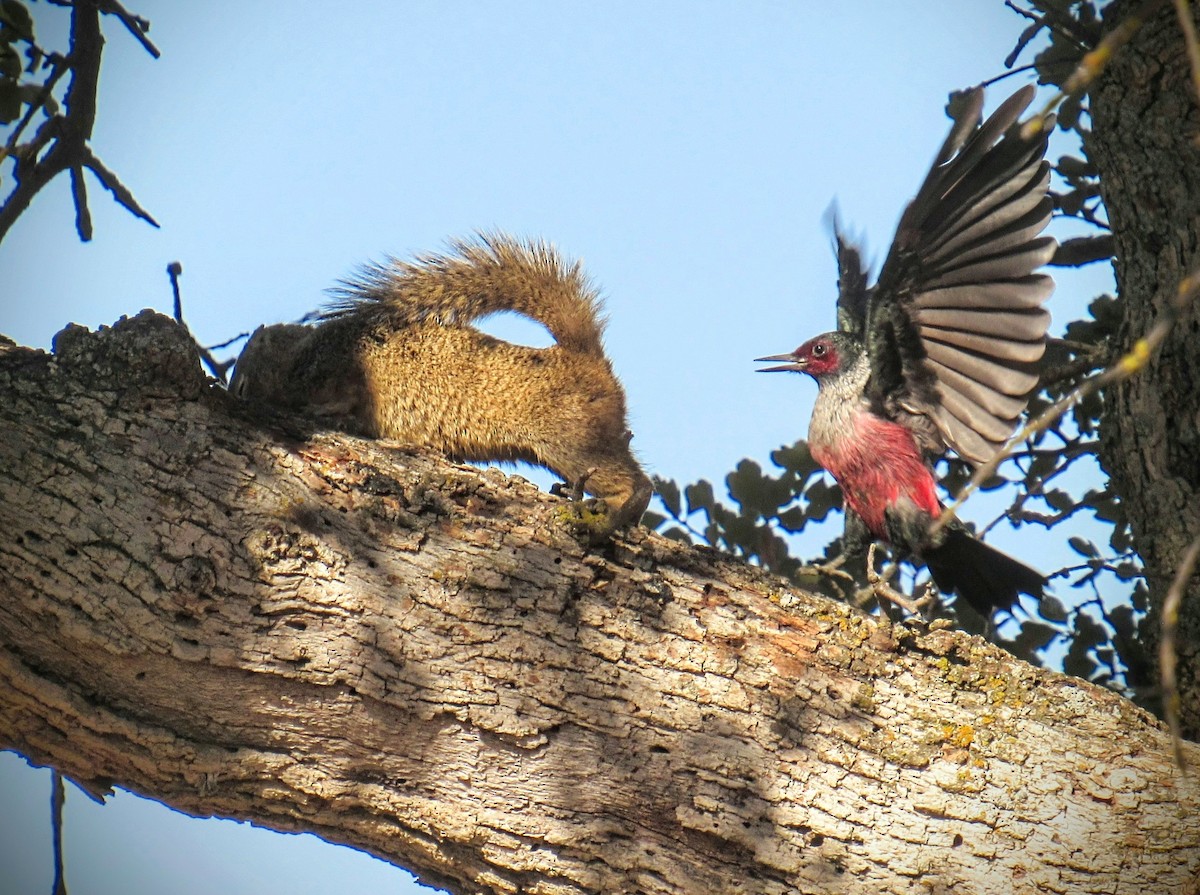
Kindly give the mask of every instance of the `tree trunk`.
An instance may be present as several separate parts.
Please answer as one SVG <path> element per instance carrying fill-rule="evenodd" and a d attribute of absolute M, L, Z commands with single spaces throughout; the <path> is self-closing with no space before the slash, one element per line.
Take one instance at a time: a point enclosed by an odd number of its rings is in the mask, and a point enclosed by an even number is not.
<path fill-rule="evenodd" d="M 259 428 L 223 390 L 205 384 L 188 336 L 167 319 L 148 312 L 95 334 L 73 327 L 58 336 L 55 357 L 17 348 L 0 354 L 0 744 L 62 771 L 98 795 L 119 785 L 192 814 L 237 818 L 363 848 L 456 893 L 946 893 L 1195 891 L 1200 870 L 1200 786 L 1172 768 L 1169 741 L 1155 720 L 1108 690 L 1020 663 L 981 640 L 950 631 L 892 627 L 717 554 L 637 531 L 594 553 L 571 538 L 560 501 L 504 476 L 349 437 L 310 433 L 289 419 Z"/>
<path fill-rule="evenodd" d="M 1200 110 L 1192 87 L 1184 42 L 1172 5 L 1167 3 L 1113 59 L 1090 97 L 1094 130 L 1084 145 L 1100 171 L 1103 196 L 1116 245 L 1116 274 L 1123 315 L 1120 349 L 1125 350 L 1146 333 L 1172 299 L 1182 279 L 1200 264 Z M 1156 655 L 1162 603 L 1186 548 L 1200 529 L 1200 305 L 1193 304 L 1179 321 L 1145 371 L 1107 392 L 1100 455 L 1133 525 L 1137 550 L 1145 563 L 1153 607 L 1143 627 L 1148 650 Z M 1179 668 L 1185 736 L 1200 739 L 1200 578 L 1197 574 L 1188 585 L 1179 628 Z M 1113 2 L 1105 20 L 1115 25 L 1142 2 Z"/>

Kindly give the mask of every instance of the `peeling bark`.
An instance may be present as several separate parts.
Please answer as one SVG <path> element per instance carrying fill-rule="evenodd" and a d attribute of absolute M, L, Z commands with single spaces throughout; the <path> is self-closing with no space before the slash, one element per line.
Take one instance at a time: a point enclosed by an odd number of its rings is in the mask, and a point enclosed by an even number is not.
<path fill-rule="evenodd" d="M 237 818 L 351 845 L 403 866 L 456 893 L 844 893 L 1195 892 L 1200 868 L 1200 786 L 1175 772 L 1166 735 L 1154 718 L 1103 688 L 1023 664 L 975 637 L 891 626 L 714 553 L 637 531 L 594 553 L 571 537 L 562 502 L 518 480 L 374 442 L 310 430 L 290 418 L 260 424 L 201 375 L 194 346 L 170 320 L 147 312 L 94 335 L 73 327 L 58 336 L 55 356 L 15 348 L 0 353 L 0 745 L 57 768 L 99 795 L 119 785 L 191 814 Z"/>
<path fill-rule="evenodd" d="M 1200 265 L 1200 149 L 1195 142 L 1200 131 L 1200 110 L 1192 90 L 1184 43 L 1172 3 L 1164 5 L 1114 57 L 1089 98 L 1094 127 L 1085 144 L 1089 157 L 1096 165 L 1116 247 L 1116 275 L 1123 319 L 1119 348 L 1126 350 L 1153 325 L 1176 292 L 1181 280 Z M 1200 322 L 1200 305 L 1194 305 L 1179 320 L 1146 370 L 1107 392 L 1101 431 L 1101 459 L 1133 525 L 1137 550 L 1145 564 L 1153 605 L 1142 631 L 1148 654 L 1156 655 L 1162 603 L 1186 548 L 1200 530 Z M 1179 674 L 1184 732 L 1191 739 L 1200 738 L 1200 576 L 1194 576 L 1183 601 L 1179 632 Z M 1106 9 L 1105 20 L 1113 26 L 1143 4 L 1119 0 Z"/>

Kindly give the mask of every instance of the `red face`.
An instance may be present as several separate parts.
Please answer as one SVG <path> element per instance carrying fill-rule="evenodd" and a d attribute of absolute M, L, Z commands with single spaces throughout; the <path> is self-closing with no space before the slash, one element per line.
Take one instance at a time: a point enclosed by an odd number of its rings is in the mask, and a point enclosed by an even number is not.
<path fill-rule="evenodd" d="M 840 361 L 837 348 L 827 336 L 817 336 L 801 345 L 794 353 L 797 364 L 803 371 L 815 376 L 820 376 L 837 371 Z"/>
<path fill-rule="evenodd" d="M 758 362 L 784 362 L 779 365 L 763 369 L 759 372 L 789 371 L 803 372 L 818 377 L 838 371 L 841 361 L 836 340 L 837 333 L 827 333 L 811 339 L 789 354 L 757 358 Z"/>

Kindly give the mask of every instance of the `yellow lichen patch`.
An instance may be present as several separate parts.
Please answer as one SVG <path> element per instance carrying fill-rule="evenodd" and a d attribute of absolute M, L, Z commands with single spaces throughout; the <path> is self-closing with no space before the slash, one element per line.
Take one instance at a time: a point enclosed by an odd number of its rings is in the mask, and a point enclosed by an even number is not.
<path fill-rule="evenodd" d="M 943 788 L 950 792 L 966 794 L 974 794 L 983 791 L 985 780 L 973 770 L 972 764 L 962 764 L 956 772 L 954 782 L 942 784 Z M 976 768 L 982 765 L 975 765 Z"/>
<path fill-rule="evenodd" d="M 971 726 L 963 724 L 959 725 L 949 724 L 942 724 L 943 735 L 947 743 L 959 748 L 968 748 L 974 741 L 975 732 Z"/>
<path fill-rule="evenodd" d="M 870 684 L 864 684 L 860 685 L 851 699 L 851 705 L 858 710 L 865 712 L 873 712 L 875 708 L 874 689 Z"/>
<path fill-rule="evenodd" d="M 1006 702 L 1008 694 L 1008 689 L 1007 682 L 1003 677 L 995 676 L 990 676 L 983 680 L 981 689 L 984 691 L 993 705 L 1000 705 Z"/>

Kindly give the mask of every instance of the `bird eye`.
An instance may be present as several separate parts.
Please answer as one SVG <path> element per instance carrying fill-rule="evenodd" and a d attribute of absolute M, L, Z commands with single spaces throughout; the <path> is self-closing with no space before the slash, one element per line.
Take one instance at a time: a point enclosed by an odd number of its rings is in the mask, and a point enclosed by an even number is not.
<path fill-rule="evenodd" d="M 826 345 L 823 343 L 818 343 L 813 346 L 812 351 L 813 355 L 819 357 L 823 356 L 826 352 Z"/>

